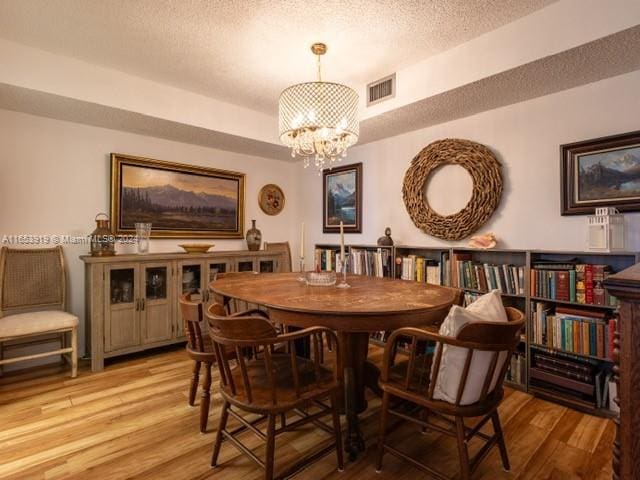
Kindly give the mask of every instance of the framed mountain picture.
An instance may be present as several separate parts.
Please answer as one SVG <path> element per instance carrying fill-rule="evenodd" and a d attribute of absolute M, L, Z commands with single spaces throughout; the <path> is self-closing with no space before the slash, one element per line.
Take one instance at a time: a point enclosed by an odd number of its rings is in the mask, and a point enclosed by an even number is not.
<path fill-rule="evenodd" d="M 323 233 L 338 233 L 340 229 L 340 222 L 343 222 L 345 233 L 361 233 L 362 229 L 362 163 L 359 163 L 323 170 Z"/>
<path fill-rule="evenodd" d="M 111 153 L 111 216 L 114 232 L 119 235 L 135 233 L 135 222 L 152 223 L 151 237 L 190 238 L 202 237 L 211 238 L 243 238 L 245 174 L 240 173 Z"/>
<path fill-rule="evenodd" d="M 596 207 L 616 207 L 620 212 L 633 211 L 640 211 L 640 131 L 568 144 L 560 146 L 561 165 L 562 215 L 593 214 Z"/>

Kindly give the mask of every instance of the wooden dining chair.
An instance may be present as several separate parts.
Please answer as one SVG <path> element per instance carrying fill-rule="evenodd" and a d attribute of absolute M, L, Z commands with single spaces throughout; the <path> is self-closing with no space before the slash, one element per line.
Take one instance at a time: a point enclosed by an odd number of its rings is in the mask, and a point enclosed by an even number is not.
<path fill-rule="evenodd" d="M 194 406 L 198 388 L 201 369 L 204 365 L 204 377 L 200 407 L 200 432 L 205 433 L 207 429 L 210 406 L 210 392 L 212 379 L 211 374 L 211 368 L 216 360 L 212 342 L 203 315 L 203 303 L 192 299 L 192 293 L 184 293 L 179 301 L 187 343 L 186 349 L 189 357 L 193 360 L 193 367 L 188 399 L 188 405 Z M 219 316 L 226 316 L 227 312 L 221 304 L 215 303 L 210 305 L 209 310 Z M 254 314 L 268 318 L 266 313 L 262 311 L 250 311 L 231 314 L 230 317 L 247 314 Z M 235 358 L 235 352 L 229 352 L 229 358 Z M 250 357 L 253 352 L 246 352 Z"/>
<path fill-rule="evenodd" d="M 430 429 L 456 438 L 460 463 L 460 478 L 467 480 L 492 448 L 498 445 L 504 469 L 509 470 L 509 460 L 497 409 L 504 395 L 503 384 L 510 357 L 519 342 L 520 333 L 524 325 L 524 314 L 517 309 L 506 307 L 508 322 L 470 322 L 463 326 L 455 338 L 416 328 L 404 328 L 394 331 L 385 347 L 382 370 L 379 383 L 383 393 L 378 449 L 377 471 L 381 471 L 383 456 L 388 452 L 437 478 L 444 479 L 450 478 L 450 472 L 443 473 L 419 462 L 387 442 L 389 416 L 420 425 L 423 431 Z M 451 401 L 444 400 L 435 393 L 437 384 L 443 381 L 441 369 L 443 356 L 455 353 L 461 356 L 463 368 L 459 371 L 447 369 L 447 382 L 453 381 L 455 398 Z M 411 339 L 410 358 L 406 360 L 394 363 L 395 350 L 393 346 L 400 335 Z M 485 442 L 476 455 L 470 460 L 467 446 L 472 438 L 477 436 Z M 434 346 L 433 353 L 418 354 L 416 346 L 421 341 L 426 341 Z M 400 405 L 411 406 L 408 411 L 390 407 L 392 399 L 401 399 Z M 495 433 L 490 436 L 480 431 L 490 419 Z M 467 427 L 464 420 L 469 417 L 481 417 L 473 427 Z M 430 418 L 439 419 L 438 424 L 431 422 Z"/>
<path fill-rule="evenodd" d="M 259 316 L 237 316 L 233 318 L 219 315 L 213 308 L 206 313 L 220 376 L 220 391 L 224 401 L 220 416 L 220 421 L 213 450 L 211 465 L 216 467 L 222 443 L 225 439 L 265 469 L 265 480 L 274 479 L 275 440 L 276 436 L 311 422 L 333 436 L 333 443 L 286 468 L 277 476 L 282 479 L 335 448 L 339 470 L 343 470 L 342 438 L 337 404 L 341 389 L 337 367 L 342 363 L 335 333 L 327 328 L 315 327 L 279 335 L 271 323 Z M 237 438 L 240 433 L 249 429 L 266 443 L 266 460 L 262 460 Z M 336 357 L 331 370 L 320 362 L 321 337 L 324 333 L 333 337 Z M 314 346 L 311 360 L 296 355 L 295 340 L 309 339 Z M 258 349 L 262 354 L 249 360 L 241 354 L 243 348 Z M 234 430 L 226 429 L 229 415 L 242 425 Z M 289 423 L 285 421 L 287 412 L 292 412 L 299 418 Z M 332 426 L 325 424 L 320 418 L 331 414 Z M 247 420 L 242 413 L 259 414 L 258 418 Z M 229 360 L 229 352 L 235 352 L 236 360 L 233 365 Z M 285 352 L 280 352 L 275 349 L 276 345 L 285 345 Z M 266 421 L 266 433 L 259 428 L 259 424 Z M 281 426 L 276 429 L 276 420 L 280 416 Z"/>
<path fill-rule="evenodd" d="M 265 242 L 264 247 L 265 251 L 280 252 L 284 253 L 282 259 L 282 263 L 279 270 L 281 272 L 292 272 L 292 261 L 290 245 L 288 241 L 284 242 Z"/>

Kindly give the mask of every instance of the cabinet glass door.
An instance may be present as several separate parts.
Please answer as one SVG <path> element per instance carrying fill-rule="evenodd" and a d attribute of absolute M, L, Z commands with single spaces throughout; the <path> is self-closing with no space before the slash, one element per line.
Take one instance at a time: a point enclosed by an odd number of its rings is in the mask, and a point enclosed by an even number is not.
<path fill-rule="evenodd" d="M 145 269 L 145 296 L 148 302 L 149 301 L 167 298 L 168 269 L 165 265 L 161 267 L 151 267 Z"/>
<path fill-rule="evenodd" d="M 202 264 L 183 264 L 181 267 L 181 280 L 182 294 L 188 293 L 200 295 L 202 294 Z"/>
<path fill-rule="evenodd" d="M 276 271 L 276 261 L 273 259 L 263 259 L 259 260 L 259 272 L 262 273 L 272 273 Z"/>
<path fill-rule="evenodd" d="M 141 299 L 140 305 L 142 332 L 142 343 L 146 344 L 166 341 L 171 339 L 174 333 L 173 318 L 173 305 L 170 299 L 171 281 L 170 283 L 171 271 L 169 264 L 142 264 L 143 272 L 143 281 L 142 290 L 145 294 Z"/>
<path fill-rule="evenodd" d="M 226 262 L 209 262 L 209 282 L 215 281 L 218 274 L 224 273 L 228 273 L 228 266 Z"/>
<path fill-rule="evenodd" d="M 254 260 L 252 259 L 239 259 L 237 262 L 237 272 L 249 272 L 254 271 Z"/>
<path fill-rule="evenodd" d="M 135 268 L 123 268 L 121 269 L 112 269 L 110 272 L 110 300 L 112 305 L 125 303 L 126 305 L 134 302 Z"/>
<path fill-rule="evenodd" d="M 136 264 L 122 264 L 117 266 L 106 266 L 107 280 L 105 287 L 108 301 L 105 306 L 105 340 L 104 349 L 106 353 L 136 346 L 140 344 L 140 337 L 139 292 L 137 284 L 138 280 L 138 268 Z"/>

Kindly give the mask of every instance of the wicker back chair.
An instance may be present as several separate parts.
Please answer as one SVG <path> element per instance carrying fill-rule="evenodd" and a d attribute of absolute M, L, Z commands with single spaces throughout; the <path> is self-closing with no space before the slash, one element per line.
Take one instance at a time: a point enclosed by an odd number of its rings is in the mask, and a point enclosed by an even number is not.
<path fill-rule="evenodd" d="M 461 478 L 467 480 L 493 446 L 499 447 L 504 469 L 509 470 L 509 461 L 497 409 L 503 397 L 503 383 L 512 353 L 520 341 L 520 333 L 524 325 L 524 314 L 515 308 L 506 307 L 508 322 L 470 322 L 463 327 L 455 338 L 415 328 L 403 328 L 395 331 L 390 337 L 385 347 L 380 383 L 383 392 L 382 411 L 379 437 L 377 470 L 381 471 L 384 452 L 388 452 L 438 478 L 449 478 L 449 476 L 420 463 L 386 442 L 388 420 L 390 415 L 418 424 L 425 430 L 429 428 L 456 438 L 460 460 Z M 447 349 L 463 349 L 464 365 L 456 380 L 458 385 L 454 401 L 443 400 L 441 395 L 435 395 L 437 382 L 441 382 L 440 367 Z M 411 339 L 410 359 L 394 364 L 394 342 L 401 336 Z M 481 385 L 475 401 L 465 405 L 463 398 L 469 385 L 472 370 L 482 377 L 473 380 Z M 476 435 L 486 442 L 473 459 L 469 458 L 467 444 Z M 408 411 L 401 411 L 390 408 L 392 397 L 399 398 L 414 407 Z M 418 354 L 416 346 L 421 341 L 434 345 L 433 353 Z M 490 436 L 480 431 L 488 420 L 492 420 L 494 435 Z M 472 428 L 465 427 L 465 417 L 482 417 Z M 487 368 L 472 367 L 473 362 L 479 362 L 482 358 Z M 436 425 L 428 421 L 432 415 L 441 421 Z M 457 373 L 448 368 L 447 376 Z"/>
<path fill-rule="evenodd" d="M 282 272 L 292 272 L 292 262 L 290 246 L 289 241 L 283 242 L 265 242 L 264 247 L 266 251 L 280 252 L 284 252 L 285 254 L 283 257 L 282 264 L 280 270 Z"/>
<path fill-rule="evenodd" d="M 0 368 L 7 364 L 61 354 L 71 364 L 71 377 L 77 376 L 77 338 L 78 318 L 66 312 L 66 281 L 62 248 L 58 246 L 53 248 L 31 249 L 16 249 L 4 247 L 0 250 Z M 23 345 L 52 335 L 60 339 L 60 348 L 55 350 L 11 358 L 4 358 L 4 351 L 16 345 Z"/>
<path fill-rule="evenodd" d="M 284 478 L 335 447 L 339 470 L 343 468 L 342 440 L 337 406 L 338 396 L 341 391 L 337 366 L 341 364 L 340 353 L 334 331 L 320 327 L 315 327 L 280 335 L 269 321 L 259 316 L 244 316 L 226 317 L 218 315 L 210 309 L 206 314 L 220 374 L 220 391 L 224 401 L 212 457 L 212 466 L 216 466 L 222 442 L 226 439 L 265 469 L 265 480 L 271 480 L 274 475 L 275 436 L 311 422 L 334 436 L 334 442 L 309 458 L 302 459 L 279 474 L 278 478 Z M 248 428 L 266 443 L 266 460 L 262 461 L 235 436 Z M 331 370 L 321 364 L 322 334 L 332 335 L 336 349 L 336 360 Z M 308 339 L 313 343 L 313 358 L 309 359 L 296 355 L 295 340 Z M 233 431 L 226 430 L 229 414 L 241 423 L 241 428 Z M 248 361 L 242 353 L 247 347 L 260 353 Z M 286 424 L 286 412 L 293 412 L 301 418 Z M 332 417 L 332 428 L 319 420 L 329 413 Z M 235 365 L 229 362 L 228 350 L 236 353 Z M 245 419 L 241 412 L 260 415 L 252 420 Z M 266 433 L 259 429 L 258 424 L 267 420 Z M 285 345 L 285 352 L 276 351 L 276 345 Z M 276 419 L 280 415 L 281 427 L 276 430 Z"/>

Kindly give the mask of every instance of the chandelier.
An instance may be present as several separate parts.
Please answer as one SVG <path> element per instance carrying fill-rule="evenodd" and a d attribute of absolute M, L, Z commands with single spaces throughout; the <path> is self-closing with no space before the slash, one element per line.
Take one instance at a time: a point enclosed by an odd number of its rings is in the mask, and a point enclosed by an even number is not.
<path fill-rule="evenodd" d="M 312 161 L 320 174 L 327 165 L 330 169 L 334 163 L 347 155 L 348 148 L 356 143 L 359 135 L 359 126 L 357 117 L 358 95 L 353 89 L 341 84 L 322 81 L 320 59 L 327 49 L 326 44 L 316 43 L 311 46 L 311 50 L 317 57 L 318 81 L 297 84 L 289 87 L 281 93 L 279 101 L 279 132 L 282 143 L 291 148 L 291 157 L 304 156 L 304 168 L 308 167 Z"/>

